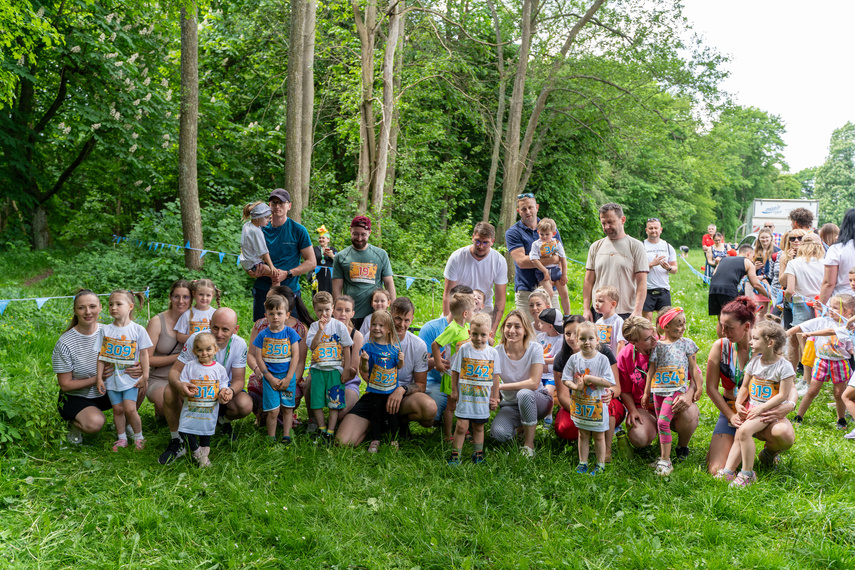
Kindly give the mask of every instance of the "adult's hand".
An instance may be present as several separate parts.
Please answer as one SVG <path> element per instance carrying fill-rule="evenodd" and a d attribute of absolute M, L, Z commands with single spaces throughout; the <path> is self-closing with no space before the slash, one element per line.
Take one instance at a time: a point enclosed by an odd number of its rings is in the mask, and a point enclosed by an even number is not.
<path fill-rule="evenodd" d="M 142 374 L 142 368 L 141 363 L 137 362 L 137 363 L 124 369 L 124 373 L 130 376 L 135 379 L 141 378 Z M 105 365 L 105 369 L 104 376 L 105 378 L 109 377 Z M 113 373 L 111 371 L 110 375 Z"/>
<path fill-rule="evenodd" d="M 765 423 L 774 423 L 786 417 L 790 413 L 794 411 L 791 404 L 782 404 L 772 409 L 767 410 L 760 414 L 760 419 Z"/>
<path fill-rule="evenodd" d="M 396 414 L 398 413 L 403 396 L 406 390 L 403 386 L 400 386 L 394 390 L 392 394 L 388 397 L 386 409 L 389 414 Z"/>
<path fill-rule="evenodd" d="M 683 392 L 676 397 L 673 402 L 672 409 L 676 415 L 676 413 L 680 413 L 684 411 L 690 407 L 693 403 L 693 395 L 691 395 L 687 392 Z"/>
<path fill-rule="evenodd" d="M 612 390 L 606 390 L 604 394 L 601 397 L 601 401 L 604 405 L 608 405 L 613 398 L 613 394 Z"/>
<path fill-rule="evenodd" d="M 643 417 L 640 413 L 637 408 L 631 412 L 626 415 L 626 420 L 627 425 L 631 428 L 637 425 L 644 425 Z"/>

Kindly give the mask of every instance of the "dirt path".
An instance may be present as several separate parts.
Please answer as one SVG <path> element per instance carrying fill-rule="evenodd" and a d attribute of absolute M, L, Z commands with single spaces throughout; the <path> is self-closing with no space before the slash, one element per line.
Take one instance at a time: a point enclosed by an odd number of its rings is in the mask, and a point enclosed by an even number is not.
<path fill-rule="evenodd" d="M 47 269 L 44 273 L 30 278 L 26 280 L 22 285 L 26 287 L 30 287 L 43 280 L 49 277 L 54 273 L 54 269 Z"/>

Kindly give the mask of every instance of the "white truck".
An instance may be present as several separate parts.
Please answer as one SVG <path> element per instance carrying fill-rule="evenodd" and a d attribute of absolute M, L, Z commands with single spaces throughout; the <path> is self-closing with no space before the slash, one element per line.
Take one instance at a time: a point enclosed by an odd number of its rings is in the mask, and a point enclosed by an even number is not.
<path fill-rule="evenodd" d="M 749 241 L 753 243 L 757 233 L 765 224 L 770 223 L 774 225 L 774 233 L 783 234 L 791 228 L 789 217 L 791 211 L 798 208 L 806 208 L 813 213 L 815 222 L 818 218 L 818 210 L 819 204 L 818 200 L 796 199 L 755 199 L 747 212 L 745 224 L 737 230 L 737 239 L 740 233 L 744 236 L 739 242 Z"/>

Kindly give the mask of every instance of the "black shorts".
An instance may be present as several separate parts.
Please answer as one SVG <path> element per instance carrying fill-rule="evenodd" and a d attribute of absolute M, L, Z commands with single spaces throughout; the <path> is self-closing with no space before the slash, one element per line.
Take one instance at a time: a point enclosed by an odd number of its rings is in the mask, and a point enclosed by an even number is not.
<path fill-rule="evenodd" d="M 356 416 L 370 421 L 371 417 L 371 403 L 364 397 L 367 393 L 362 395 L 362 396 L 348 413 L 348 415 L 352 414 Z M 399 414 L 399 418 L 405 418 L 406 416 Z"/>
<path fill-rule="evenodd" d="M 721 311 L 724 306 L 737 297 L 735 296 L 710 293 L 708 299 L 708 312 L 710 316 L 716 316 L 721 314 Z"/>
<path fill-rule="evenodd" d="M 672 303 L 669 289 L 661 288 L 657 288 L 653 289 L 648 289 L 646 298 L 643 307 L 643 311 L 648 312 L 658 311 L 665 306 L 671 306 Z"/>
<path fill-rule="evenodd" d="M 454 416 L 459 420 L 464 420 L 476 425 L 482 425 L 487 423 L 489 419 L 490 418 L 467 418 Z"/>
<path fill-rule="evenodd" d="M 103 412 L 109 411 L 112 407 L 106 394 L 93 399 L 83 397 L 74 395 L 68 395 L 60 390 L 58 400 L 57 409 L 63 419 L 72 423 L 81 411 L 88 407 L 93 406 Z"/>

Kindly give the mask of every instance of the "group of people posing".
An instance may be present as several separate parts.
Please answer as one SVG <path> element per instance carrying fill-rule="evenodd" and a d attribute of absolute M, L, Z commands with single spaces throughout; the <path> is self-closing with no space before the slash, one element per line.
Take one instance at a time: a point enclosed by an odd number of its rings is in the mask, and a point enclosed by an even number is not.
<path fill-rule="evenodd" d="M 707 458 L 710 472 L 739 486 L 754 482 L 754 437 L 765 442 L 759 461 L 773 466 L 796 437 L 787 415 L 797 407 L 793 367 L 782 355 L 787 337 L 779 324 L 759 320 L 754 300 L 741 296 L 721 306 L 718 339 L 711 348 L 704 378 L 694 358 L 699 347 L 685 336 L 686 314 L 671 304 L 668 276 L 678 271 L 675 249 L 661 239 L 661 221 L 649 218 L 643 243 L 625 234 L 622 207 L 608 203 L 599 210 L 605 237 L 591 245 L 586 266 L 581 315 L 568 314 L 567 261 L 554 220 L 540 219 L 534 195 L 518 196 L 519 221 L 505 233 L 514 268 L 515 308 L 505 315 L 506 259 L 493 249 L 495 230 L 487 223 L 476 224 L 471 243 L 452 253 L 446 266 L 442 315 L 422 326 L 418 336 L 409 330 L 416 310 L 410 298 L 396 296 L 389 256 L 369 242 L 372 221 L 360 215 L 351 222 L 351 245 L 339 252 L 331 247 L 325 227 L 319 228 L 319 247 L 313 245 L 306 229 L 286 216 L 291 204 L 287 191 L 276 189 L 267 204 L 250 204 L 245 211 L 264 238 L 253 246 L 258 258 L 243 265 L 254 278 L 254 323 L 248 343 L 238 335 L 237 315 L 219 304 L 219 290 L 208 280 L 172 284 L 169 306 L 143 329 L 131 320 L 137 299 L 128 291 L 115 291 L 108 300 L 112 324 L 100 325 L 101 302 L 91 291 L 82 291 L 74 297 L 74 318 L 54 349 L 53 364 L 60 386 L 59 412 L 70 423 L 69 440 L 75 442 L 103 428 L 106 410 L 112 409 L 118 438 L 112 449 L 146 446 L 137 410 L 146 398 L 169 425 L 172 438 L 158 460 L 165 465 L 190 450 L 200 465 L 210 465 L 210 438 L 218 428 L 227 438 L 235 435 L 231 422 L 254 413 L 271 442 L 290 443 L 298 406 L 303 398 L 317 437 L 346 446 L 368 441 L 368 452 L 377 452 L 384 439 L 395 449 L 413 421 L 425 427 L 439 426 L 452 447 L 449 465 L 461 463 L 464 443 L 471 435 L 473 463 L 483 463 L 486 423 L 491 438 L 500 443 L 520 437 L 522 454 L 535 456 L 535 428 L 541 420 L 563 439 L 580 441 L 578 472 L 598 476 L 611 460 L 611 444 L 617 428 L 634 448 L 646 448 L 659 439 L 659 459 L 652 465 L 659 476 L 673 471 L 672 457 L 685 458 L 699 418 L 697 403 L 704 390 L 720 412 Z M 299 276 L 307 273 L 317 281 L 311 314 L 301 301 Z M 839 349 L 847 329 L 841 324 L 811 333 Z M 588 460 L 593 439 L 595 460 Z"/>

